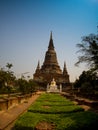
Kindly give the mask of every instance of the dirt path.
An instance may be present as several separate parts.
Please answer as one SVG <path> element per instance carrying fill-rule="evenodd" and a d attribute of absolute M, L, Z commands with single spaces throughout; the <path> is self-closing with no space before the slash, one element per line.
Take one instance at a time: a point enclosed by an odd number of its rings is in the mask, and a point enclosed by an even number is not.
<path fill-rule="evenodd" d="M 12 126 L 14 125 L 15 121 L 21 114 L 25 112 L 32 103 L 38 98 L 41 93 L 42 92 L 39 92 L 37 93 L 30 98 L 27 102 L 21 103 L 21 104 L 14 107 L 6 111 L 4 111 L 0 112 L 0 130 L 11 130 Z"/>

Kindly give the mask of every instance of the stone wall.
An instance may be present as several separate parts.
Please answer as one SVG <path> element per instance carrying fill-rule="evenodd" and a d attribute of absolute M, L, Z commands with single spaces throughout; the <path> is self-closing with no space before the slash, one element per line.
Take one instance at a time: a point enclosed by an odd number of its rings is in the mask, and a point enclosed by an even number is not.
<path fill-rule="evenodd" d="M 86 105 L 91 107 L 92 108 L 98 109 L 98 101 L 91 100 L 79 97 L 78 97 L 75 95 L 69 94 L 71 93 L 62 92 L 62 94 L 61 95 L 71 100 L 72 101 L 76 101 L 78 105 Z"/>
<path fill-rule="evenodd" d="M 33 94 L 25 94 L 27 95 L 23 95 L 14 97 L 4 97 L 0 99 L 0 110 L 6 110 L 11 108 L 15 106 L 28 100 L 32 95 Z"/>

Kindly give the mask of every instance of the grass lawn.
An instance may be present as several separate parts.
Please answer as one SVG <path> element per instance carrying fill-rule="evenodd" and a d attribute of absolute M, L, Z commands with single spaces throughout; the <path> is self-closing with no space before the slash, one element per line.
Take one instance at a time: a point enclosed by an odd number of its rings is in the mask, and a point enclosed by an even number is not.
<path fill-rule="evenodd" d="M 83 130 L 87 129 L 92 130 L 90 129 L 94 130 L 95 128 L 98 129 L 98 115 L 92 112 L 86 111 L 84 111 L 84 109 L 77 105 L 74 105 L 73 102 L 72 102 L 58 94 L 42 94 L 30 107 L 26 113 L 25 113 L 17 120 L 13 129 L 16 130 L 34 130 L 38 123 L 43 122 L 47 122 L 54 125 L 53 129 L 58 130 Z"/>

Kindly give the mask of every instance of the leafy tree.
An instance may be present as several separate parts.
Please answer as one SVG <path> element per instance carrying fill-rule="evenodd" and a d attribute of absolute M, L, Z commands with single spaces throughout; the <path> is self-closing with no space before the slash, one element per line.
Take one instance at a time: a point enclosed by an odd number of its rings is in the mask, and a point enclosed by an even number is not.
<path fill-rule="evenodd" d="M 21 78 L 22 79 L 18 79 L 17 83 L 19 88 L 19 91 L 24 94 L 27 93 L 27 81 L 26 80 Z"/>
<path fill-rule="evenodd" d="M 5 79 L 6 75 L 6 72 L 2 70 L 0 70 L 0 89 L 2 89 L 5 85 L 5 81 L 6 77 Z"/>
<path fill-rule="evenodd" d="M 92 98 L 94 97 L 97 98 L 98 96 L 98 78 L 96 76 L 96 72 L 93 72 L 92 68 L 91 70 L 85 71 L 83 71 L 81 75 L 80 74 L 79 79 L 76 80 L 74 84 L 74 88 L 76 88 L 80 91 L 75 91 L 80 93 L 77 94 L 81 94 L 80 95 Z"/>
<path fill-rule="evenodd" d="M 29 85 L 31 89 L 32 92 L 34 92 L 38 90 L 39 90 L 39 85 L 31 79 L 29 81 Z"/>
<path fill-rule="evenodd" d="M 31 93 L 35 91 L 37 91 L 37 84 L 32 80 L 30 80 L 28 81 L 22 78 L 20 79 L 19 80 L 18 78 L 17 83 L 19 90 L 22 94 Z"/>
<path fill-rule="evenodd" d="M 75 65 L 79 65 L 79 64 L 84 62 L 88 64 L 86 65 L 90 65 L 88 66 L 93 69 L 98 71 L 98 35 L 92 34 L 90 34 L 90 35 L 82 37 L 82 40 L 80 44 L 77 44 L 77 46 L 79 49 L 80 50 L 76 52 L 80 52 L 82 55 L 81 54 L 78 58 L 78 60 L 75 64 Z"/>
<path fill-rule="evenodd" d="M 1 69 L 0 72 L 0 88 L 1 92 L 3 92 L 8 93 L 6 92 L 10 93 L 10 90 L 13 88 L 11 87 L 15 87 L 14 86 L 15 77 L 12 71 L 7 71 L 3 69 Z M 8 68 L 11 68 L 12 65 L 8 65 L 11 66 Z"/>
<path fill-rule="evenodd" d="M 8 72 L 11 68 L 12 67 L 14 66 L 10 63 L 7 63 L 6 67 L 8 68 Z"/>
<path fill-rule="evenodd" d="M 74 84 L 74 87 L 79 88 L 80 86 L 80 89 L 83 83 L 84 85 L 85 81 L 87 83 L 88 82 L 93 86 L 91 87 L 95 88 L 97 79 L 96 76 L 96 72 L 93 72 L 93 70 L 89 70 L 87 71 L 83 71 L 81 75 L 78 77 L 80 78 L 76 80 Z"/>

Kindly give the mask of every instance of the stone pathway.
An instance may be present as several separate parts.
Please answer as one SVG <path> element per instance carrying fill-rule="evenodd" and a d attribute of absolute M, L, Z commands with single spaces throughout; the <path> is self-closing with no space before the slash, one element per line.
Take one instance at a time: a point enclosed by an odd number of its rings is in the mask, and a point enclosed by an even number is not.
<path fill-rule="evenodd" d="M 38 98 L 41 93 L 42 92 L 39 92 L 34 95 L 27 101 L 23 103 L 21 103 L 21 104 L 14 107 L 6 111 L 1 111 L 0 114 L 0 130 L 11 130 L 12 125 L 9 124 L 13 124 L 16 119 L 23 113 L 27 110 L 30 105 Z"/>

